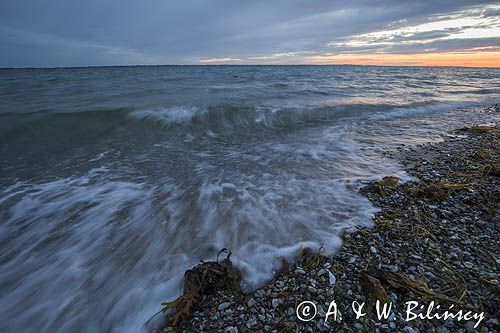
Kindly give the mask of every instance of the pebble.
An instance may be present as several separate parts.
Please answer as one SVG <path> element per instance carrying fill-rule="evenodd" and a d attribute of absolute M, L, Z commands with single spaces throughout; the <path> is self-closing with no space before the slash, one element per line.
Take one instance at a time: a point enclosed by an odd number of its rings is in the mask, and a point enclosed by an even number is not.
<path fill-rule="evenodd" d="M 336 279 L 335 275 L 332 272 L 328 271 L 329 277 L 329 283 L 330 285 L 334 285 L 336 283 Z"/>
<path fill-rule="evenodd" d="M 229 302 L 223 302 L 225 303 L 221 303 L 218 307 L 218 311 L 222 311 L 231 306 L 231 303 Z"/>
<path fill-rule="evenodd" d="M 294 272 L 298 274 L 299 274 L 303 275 L 307 273 L 302 269 L 301 268 L 297 268 Z"/>
<path fill-rule="evenodd" d="M 474 327 L 475 323 L 471 321 L 469 321 L 465 323 L 465 326 L 466 332 L 470 333 L 477 332 L 475 328 Z"/>
<path fill-rule="evenodd" d="M 253 307 L 256 303 L 255 299 L 253 298 L 252 298 L 248 300 L 247 305 L 249 308 Z"/>
<path fill-rule="evenodd" d="M 449 329 L 445 326 L 443 324 L 442 326 L 438 326 L 436 330 L 436 333 L 449 333 Z"/>
<path fill-rule="evenodd" d="M 418 331 L 413 328 L 409 326 L 405 326 L 402 330 L 403 333 L 418 333 Z"/>
<path fill-rule="evenodd" d="M 261 298 L 265 297 L 266 294 L 264 290 L 260 289 L 256 291 L 255 294 L 256 297 Z"/>
<path fill-rule="evenodd" d="M 364 328 L 363 324 L 362 324 L 358 322 L 357 322 L 353 324 L 353 327 L 359 330 L 363 329 Z"/>

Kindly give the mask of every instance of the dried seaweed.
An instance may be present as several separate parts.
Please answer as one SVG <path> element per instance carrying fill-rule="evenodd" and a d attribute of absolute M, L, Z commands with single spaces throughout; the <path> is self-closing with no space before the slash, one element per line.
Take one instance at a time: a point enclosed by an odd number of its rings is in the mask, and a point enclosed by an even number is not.
<path fill-rule="evenodd" d="M 382 196 L 385 196 L 390 193 L 398 186 L 399 182 L 399 178 L 394 176 L 386 176 L 379 181 L 377 182 L 371 183 L 366 187 L 366 191 L 374 193 L 377 193 Z"/>
<path fill-rule="evenodd" d="M 381 281 L 385 284 L 395 289 L 405 289 L 413 292 L 422 296 L 430 298 L 434 300 L 438 300 L 444 303 L 452 304 L 456 305 L 460 305 L 465 308 L 470 309 L 475 309 L 470 304 L 466 304 L 460 299 L 454 299 L 433 291 L 428 288 L 424 282 L 414 280 L 416 281 L 410 279 L 404 275 L 399 273 L 394 273 L 386 271 L 381 270 L 377 273 L 379 273 Z"/>
<path fill-rule="evenodd" d="M 445 200 L 454 192 L 458 190 L 469 189 L 471 188 L 470 184 L 458 183 L 449 183 L 441 181 L 428 181 L 413 185 L 410 189 L 415 197 L 424 200 L 434 202 L 441 202 Z"/>
<path fill-rule="evenodd" d="M 360 282 L 367 299 L 367 306 L 366 308 L 369 314 L 373 314 L 373 311 L 375 307 L 377 300 L 383 303 L 387 303 L 389 300 L 387 293 L 379 279 L 375 277 L 370 275 L 367 270 L 362 270 L 360 277 Z"/>
<path fill-rule="evenodd" d="M 167 310 L 172 309 L 172 313 L 167 319 L 174 326 L 181 321 L 189 318 L 196 305 L 202 301 L 203 297 L 211 295 L 220 290 L 224 290 L 241 293 L 239 285 L 240 277 L 238 273 L 234 268 L 230 260 L 231 252 L 224 248 L 218 253 L 216 262 L 203 262 L 199 264 L 192 269 L 185 272 L 184 277 L 184 281 L 183 294 L 174 301 L 162 303 L 162 312 L 167 312 Z M 226 252 L 227 256 L 223 261 L 219 262 L 218 258 L 220 254 Z"/>
<path fill-rule="evenodd" d="M 479 126 L 475 126 L 457 129 L 455 132 L 461 133 L 461 132 L 477 134 L 487 134 L 500 135 L 500 130 L 498 127 L 494 127 L 478 125 Z"/>

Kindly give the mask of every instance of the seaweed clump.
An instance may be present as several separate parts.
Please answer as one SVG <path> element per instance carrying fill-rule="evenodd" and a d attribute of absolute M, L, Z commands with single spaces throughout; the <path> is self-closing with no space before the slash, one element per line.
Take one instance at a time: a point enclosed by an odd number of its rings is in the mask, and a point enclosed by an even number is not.
<path fill-rule="evenodd" d="M 241 277 L 237 270 L 235 270 L 230 259 L 231 251 L 224 248 L 218 253 L 216 262 L 202 262 L 193 268 L 185 272 L 184 277 L 184 283 L 182 295 L 174 301 L 162 303 L 162 312 L 165 313 L 169 310 L 173 311 L 166 317 L 171 325 L 176 326 L 180 321 L 188 319 L 196 306 L 206 297 L 214 294 L 219 291 L 229 291 L 241 293 L 240 286 Z M 226 258 L 219 262 L 219 255 L 224 252 L 227 253 Z"/>
<path fill-rule="evenodd" d="M 492 134 L 498 136 L 500 135 L 500 129 L 497 127 L 493 127 L 481 125 L 480 125 L 475 126 L 462 128 L 455 130 L 455 132 L 462 132 L 476 134 Z"/>
<path fill-rule="evenodd" d="M 385 176 L 387 177 L 383 177 L 380 181 L 371 183 L 365 188 L 362 190 L 365 192 L 369 192 L 376 193 L 382 196 L 385 196 L 391 193 L 396 189 L 399 184 L 400 180 L 398 177 L 392 176 Z"/>
<path fill-rule="evenodd" d="M 415 185 L 409 190 L 413 192 L 415 197 L 421 199 L 433 202 L 441 202 L 445 200 L 454 192 L 458 190 L 469 189 L 471 188 L 469 184 L 454 183 L 450 183 L 442 181 L 427 181 Z"/>

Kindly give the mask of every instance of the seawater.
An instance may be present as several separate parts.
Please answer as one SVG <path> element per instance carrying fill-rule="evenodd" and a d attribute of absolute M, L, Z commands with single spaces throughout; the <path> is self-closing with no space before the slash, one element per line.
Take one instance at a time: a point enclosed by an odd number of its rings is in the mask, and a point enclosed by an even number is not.
<path fill-rule="evenodd" d="M 500 69 L 380 67 L 360 66 L 152 66 L 132 67 L 32 69 L 0 69 L 0 309 L 0 332 L 138 332 L 163 301 L 171 300 L 180 294 L 183 272 L 201 260 L 213 260 L 221 247 L 233 250 L 232 258 L 245 277 L 243 288 L 252 289 L 270 279 L 283 260 L 292 260 L 306 247 L 334 253 L 340 245 L 339 234 L 370 224 L 376 209 L 358 191 L 364 183 L 390 174 L 408 179 L 398 162 L 381 154 L 398 147 L 442 139 L 451 128 L 498 120 L 498 115 L 482 107 L 500 101 Z"/>

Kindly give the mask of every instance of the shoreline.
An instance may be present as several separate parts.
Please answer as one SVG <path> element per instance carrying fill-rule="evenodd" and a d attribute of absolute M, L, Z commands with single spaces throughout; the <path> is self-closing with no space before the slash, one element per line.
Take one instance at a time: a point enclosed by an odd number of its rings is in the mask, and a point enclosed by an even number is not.
<path fill-rule="evenodd" d="M 235 289 L 218 291 L 202 296 L 189 312 L 184 313 L 175 325 L 164 328 L 159 332 L 276 332 L 291 331 L 310 332 L 334 330 L 338 332 L 384 332 L 399 331 L 410 333 L 431 331 L 445 332 L 494 332 L 499 330 L 500 286 L 498 281 L 500 262 L 498 255 L 500 244 L 499 192 L 500 128 L 498 123 L 490 127 L 477 126 L 453 131 L 454 135 L 439 143 L 429 143 L 422 146 L 401 148 L 395 157 L 403 163 L 405 170 L 416 179 L 402 184 L 396 177 L 387 177 L 369 184 L 361 190 L 380 211 L 375 214 L 373 226 L 342 235 L 342 246 L 333 257 L 307 251 L 295 263 L 284 267 L 281 272 L 265 285 L 253 292 L 245 295 Z M 459 321 L 454 318 L 446 320 L 436 318 L 407 321 L 404 305 L 408 301 L 429 304 L 433 301 L 447 311 L 452 303 L 456 309 L 484 314 L 484 319 L 475 327 L 477 320 Z M 317 317 L 304 323 L 297 318 L 296 306 L 304 301 L 313 301 L 317 306 Z M 394 303 L 389 320 L 377 320 L 373 308 L 377 299 Z M 367 315 L 357 320 L 351 305 L 354 301 L 366 304 Z M 337 303 L 342 319 L 335 322 L 332 315 L 325 321 L 332 299 Z M 494 105 L 491 112 L 500 113 L 500 105 Z"/>

